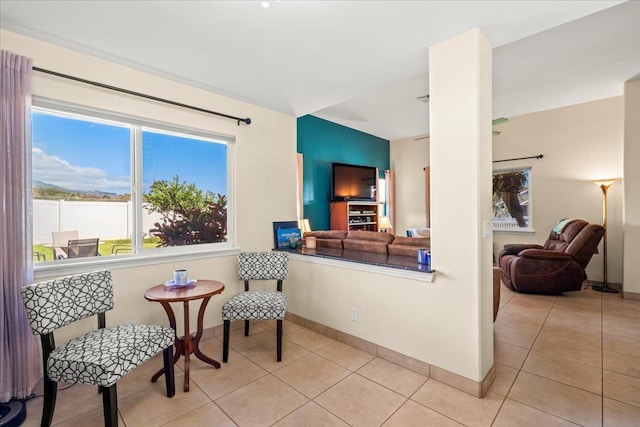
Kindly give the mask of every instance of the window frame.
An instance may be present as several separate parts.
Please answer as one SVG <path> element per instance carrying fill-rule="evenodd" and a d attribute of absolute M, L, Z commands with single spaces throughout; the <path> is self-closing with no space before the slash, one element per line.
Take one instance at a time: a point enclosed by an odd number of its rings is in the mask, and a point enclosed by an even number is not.
<path fill-rule="evenodd" d="M 533 226 L 533 167 L 529 165 L 530 166 L 515 167 L 500 169 L 494 169 L 492 172 L 492 180 L 495 175 L 513 172 L 527 172 L 528 176 L 528 183 L 527 187 L 528 195 L 528 209 L 527 214 L 528 222 L 527 227 L 503 228 L 498 228 L 492 227 L 494 232 L 505 233 L 521 233 L 530 234 L 535 233 Z M 492 226 L 495 221 L 495 216 L 492 216 Z M 492 207 L 493 205 L 493 186 L 492 184 Z"/>
<path fill-rule="evenodd" d="M 132 246 L 137 247 L 139 252 L 114 256 L 104 257 L 79 258 L 38 262 L 33 264 L 36 278 L 55 273 L 72 274 L 98 268 L 107 268 L 130 267 L 164 263 L 168 261 L 190 260 L 235 254 L 240 252 L 236 245 L 235 206 L 235 137 L 201 129 L 169 123 L 112 111 L 34 96 L 32 102 L 32 111 L 64 116 L 75 116 L 109 124 L 130 126 L 130 141 L 131 201 L 134 214 L 132 220 L 132 230 L 142 229 L 143 208 L 142 197 L 143 193 L 142 168 L 142 131 L 148 130 L 164 132 L 211 141 L 213 143 L 224 143 L 226 147 L 227 233 L 227 241 L 223 242 L 155 248 L 149 251 L 141 251 L 142 243 L 142 236 L 139 232 L 132 233 Z"/>

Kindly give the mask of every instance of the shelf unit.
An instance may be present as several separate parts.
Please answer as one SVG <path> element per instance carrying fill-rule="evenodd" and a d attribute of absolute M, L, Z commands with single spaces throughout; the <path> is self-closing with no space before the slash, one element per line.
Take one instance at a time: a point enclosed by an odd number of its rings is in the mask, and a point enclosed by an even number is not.
<path fill-rule="evenodd" d="M 376 202 L 350 201 L 343 201 L 341 202 L 331 202 L 330 211 L 330 228 L 333 230 L 355 230 L 378 231 L 378 226 L 379 204 Z"/>

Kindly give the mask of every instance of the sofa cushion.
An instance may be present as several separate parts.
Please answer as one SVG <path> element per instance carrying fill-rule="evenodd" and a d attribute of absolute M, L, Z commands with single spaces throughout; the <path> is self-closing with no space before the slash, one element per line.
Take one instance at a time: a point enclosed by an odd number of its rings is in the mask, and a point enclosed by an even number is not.
<path fill-rule="evenodd" d="M 342 241 L 346 238 L 347 234 L 347 230 L 329 230 L 325 231 L 317 231 L 305 232 L 303 236 L 304 238 L 311 236 L 316 238 L 316 247 L 321 247 L 337 249 L 342 249 L 343 247 Z"/>
<path fill-rule="evenodd" d="M 346 239 L 343 242 L 343 246 L 345 250 L 350 250 L 363 251 L 375 253 L 386 254 L 388 253 L 387 247 L 390 242 L 393 241 L 394 235 L 389 233 L 384 233 L 371 231 L 351 230 L 348 234 Z"/>
<path fill-rule="evenodd" d="M 374 241 L 381 242 L 387 244 L 391 243 L 394 239 L 394 235 L 390 233 L 385 233 L 372 231 L 352 230 L 348 232 L 346 239 L 363 240 Z"/>
<path fill-rule="evenodd" d="M 396 236 L 392 243 L 388 247 L 388 251 L 390 255 L 409 256 L 416 257 L 419 249 L 430 249 L 430 238 L 419 238 Z"/>
<path fill-rule="evenodd" d="M 413 246 L 424 248 L 430 248 L 430 238 L 411 237 L 395 236 L 394 241 L 393 239 L 392 245 Z"/>

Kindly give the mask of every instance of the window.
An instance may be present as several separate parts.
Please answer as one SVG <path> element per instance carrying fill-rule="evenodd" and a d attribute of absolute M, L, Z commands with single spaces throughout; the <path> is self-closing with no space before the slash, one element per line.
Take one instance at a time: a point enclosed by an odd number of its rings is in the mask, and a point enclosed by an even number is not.
<path fill-rule="evenodd" d="M 34 261 L 52 261 L 72 257 L 75 251 L 69 251 L 69 239 L 98 239 L 98 253 L 102 256 L 131 256 L 185 250 L 185 246 L 207 248 L 229 241 L 228 223 L 229 195 L 229 140 L 189 129 L 181 129 L 157 123 L 145 123 L 136 119 L 72 107 L 34 108 L 32 116 L 33 227 Z"/>
<path fill-rule="evenodd" d="M 531 182 L 531 168 L 520 168 L 516 169 L 493 171 L 493 229 L 497 231 L 532 231 L 532 225 Z"/>

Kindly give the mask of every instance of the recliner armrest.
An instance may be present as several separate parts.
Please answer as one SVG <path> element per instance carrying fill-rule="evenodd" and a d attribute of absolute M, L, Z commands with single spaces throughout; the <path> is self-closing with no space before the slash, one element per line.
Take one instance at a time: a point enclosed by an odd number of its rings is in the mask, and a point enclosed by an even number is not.
<path fill-rule="evenodd" d="M 568 254 L 563 252 L 553 251 L 541 249 L 525 249 L 519 253 L 520 258 L 521 257 L 532 259 L 551 260 L 572 260 L 573 258 Z"/>
<path fill-rule="evenodd" d="M 534 244 L 505 244 L 500 256 L 505 255 L 518 255 L 521 251 L 529 249 L 540 249 L 544 248 L 540 245 Z"/>

